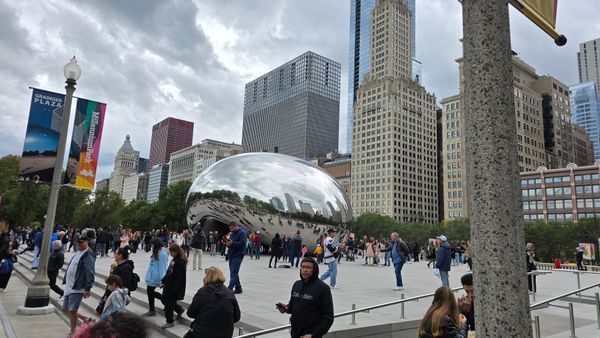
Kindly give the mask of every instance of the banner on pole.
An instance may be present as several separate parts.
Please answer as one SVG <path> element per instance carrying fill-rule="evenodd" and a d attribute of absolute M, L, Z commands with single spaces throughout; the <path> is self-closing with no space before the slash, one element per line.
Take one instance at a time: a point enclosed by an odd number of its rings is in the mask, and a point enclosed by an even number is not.
<path fill-rule="evenodd" d="M 37 89 L 33 89 L 28 122 L 22 156 L 20 163 L 19 178 L 26 181 L 30 181 L 46 183 L 50 183 L 52 179 L 58 147 L 58 143 L 62 121 L 63 112 L 62 108 L 64 103 L 65 95 L 48 91 Z"/>
<path fill-rule="evenodd" d="M 106 104 L 79 98 L 77 103 L 71 144 L 64 182 L 66 184 L 72 185 L 76 188 L 92 190 L 94 186 L 97 166 L 99 157 L 100 146 L 105 115 Z"/>

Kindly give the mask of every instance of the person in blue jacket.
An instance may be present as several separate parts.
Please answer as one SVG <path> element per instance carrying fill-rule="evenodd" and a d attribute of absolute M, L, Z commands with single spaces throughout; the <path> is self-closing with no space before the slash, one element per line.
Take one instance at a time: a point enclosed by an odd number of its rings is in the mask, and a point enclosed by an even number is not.
<path fill-rule="evenodd" d="M 436 238 L 441 241 L 440 247 L 437 252 L 436 261 L 436 268 L 439 269 L 440 277 L 443 286 L 449 287 L 449 272 L 451 268 L 451 250 L 450 246 L 447 242 L 446 236 L 442 235 Z"/>
<path fill-rule="evenodd" d="M 168 258 L 169 256 L 168 251 L 164 246 L 163 242 L 158 238 L 154 238 L 151 242 L 152 252 L 150 264 L 145 276 L 145 282 L 147 286 L 147 291 L 149 311 L 142 315 L 145 316 L 156 316 L 155 305 L 155 299 L 161 300 L 162 296 L 161 294 L 155 291 L 155 289 L 161 286 L 161 281 L 167 272 L 168 264 Z"/>
<path fill-rule="evenodd" d="M 238 294 L 242 293 L 242 289 L 239 277 L 239 273 L 245 252 L 245 247 L 247 239 L 247 233 L 237 222 L 231 222 L 229 226 L 230 230 L 230 234 L 225 243 L 228 248 L 228 258 L 230 274 L 230 282 L 228 288 Z"/>

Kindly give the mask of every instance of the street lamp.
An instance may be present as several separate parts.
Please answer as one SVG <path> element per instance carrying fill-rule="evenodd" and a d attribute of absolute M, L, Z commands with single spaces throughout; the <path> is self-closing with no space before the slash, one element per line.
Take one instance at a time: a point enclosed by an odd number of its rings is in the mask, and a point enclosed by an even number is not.
<path fill-rule="evenodd" d="M 28 288 L 25 305 L 18 308 L 18 313 L 26 315 L 46 314 L 54 311 L 53 306 L 49 306 L 49 295 L 50 291 L 47 273 L 47 267 L 49 255 L 51 235 L 53 230 L 58 198 L 61 185 L 61 178 L 70 118 L 71 105 L 76 82 L 81 77 L 81 70 L 77 63 L 75 56 L 64 67 L 64 75 L 66 79 L 66 96 L 62 112 L 62 120 L 57 153 L 55 159 L 54 170 L 48 204 L 41 247 L 39 265 L 35 275 Z"/>

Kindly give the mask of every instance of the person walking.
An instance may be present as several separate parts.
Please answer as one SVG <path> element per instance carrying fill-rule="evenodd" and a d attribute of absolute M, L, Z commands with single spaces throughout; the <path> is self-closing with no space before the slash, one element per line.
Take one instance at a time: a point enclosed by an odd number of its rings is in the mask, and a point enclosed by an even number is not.
<path fill-rule="evenodd" d="M 451 249 L 449 243 L 448 245 L 447 239 L 445 235 L 442 235 L 436 238 L 441 241 L 440 246 L 437 252 L 436 257 L 436 263 L 435 267 L 439 270 L 439 275 L 443 286 L 449 287 L 449 272 L 451 268 L 451 258 L 450 253 Z"/>
<path fill-rule="evenodd" d="M 193 298 L 192 302 L 188 308 L 187 315 L 194 320 L 190 326 L 191 328 L 186 336 L 192 338 L 208 337 L 215 338 L 229 338 L 233 336 L 234 324 L 240 320 L 241 316 L 241 312 L 235 296 L 232 291 L 225 286 L 225 277 L 222 271 L 218 267 L 211 266 L 205 270 L 205 276 L 203 280 L 203 287 L 199 289 Z"/>
<path fill-rule="evenodd" d="M 330 278 L 330 288 L 336 288 L 337 276 L 337 257 L 339 254 L 339 249 L 334 240 L 335 230 L 332 228 L 330 228 L 327 233 L 328 234 L 325 240 L 324 245 L 324 262 L 328 267 L 328 271 L 321 275 L 320 280 L 323 281 Z"/>
<path fill-rule="evenodd" d="M 257 231 L 254 237 L 253 242 L 253 247 L 256 260 L 260 260 L 262 245 L 262 237 L 260 233 L 260 231 Z"/>
<path fill-rule="evenodd" d="M 396 281 L 396 286 L 392 289 L 395 291 L 400 291 L 404 289 L 403 284 L 401 273 L 403 266 L 408 259 L 408 255 L 409 249 L 405 242 L 400 239 L 397 232 L 392 232 L 390 236 L 391 242 L 386 248 L 382 249 L 382 251 L 391 253 L 392 262 L 394 266 L 394 270 Z"/>
<path fill-rule="evenodd" d="M 34 270 L 38 268 L 39 264 L 41 250 L 41 246 L 43 238 L 43 232 L 40 228 L 36 228 L 36 230 L 33 241 L 34 247 L 34 256 L 32 261 L 32 265 L 31 269 Z"/>
<path fill-rule="evenodd" d="M 537 290 L 536 285 L 536 276 L 528 273 L 537 270 L 537 262 L 540 260 L 535 252 L 535 248 L 533 243 L 526 243 L 526 257 L 528 277 L 528 289 L 533 292 Z"/>
<path fill-rule="evenodd" d="M 191 242 L 191 246 L 192 264 L 193 270 L 202 269 L 202 264 L 203 254 L 206 243 L 204 234 L 201 230 L 193 234 L 193 238 Z"/>
<path fill-rule="evenodd" d="M 290 262 L 290 267 L 294 267 L 294 260 L 295 262 L 295 267 L 298 268 L 299 262 L 301 258 L 301 251 L 303 238 L 300 235 L 300 230 L 297 230 L 296 235 L 292 236 L 290 240 L 291 251 Z"/>
<path fill-rule="evenodd" d="M 276 307 L 281 314 L 286 313 L 291 314 L 290 320 L 291 326 L 290 334 L 292 338 L 321 338 L 328 332 L 334 321 L 334 309 L 331 290 L 325 283 L 318 278 L 319 272 L 318 263 L 309 257 L 304 257 L 300 266 L 300 279 L 293 284 L 290 298 L 287 304 L 277 303 Z"/>
<path fill-rule="evenodd" d="M 186 281 L 186 273 L 188 260 L 182 248 L 178 244 L 173 244 L 169 249 L 169 253 L 173 258 L 170 263 L 167 271 L 165 275 L 162 279 L 163 293 L 161 300 L 164 305 L 164 311 L 167 323 L 160 327 L 164 329 L 170 328 L 174 326 L 173 311 L 177 313 L 177 319 L 181 319 L 184 309 L 176 302 L 179 300 L 183 300 L 185 295 Z"/>
<path fill-rule="evenodd" d="M 216 255 L 217 247 L 217 237 L 218 239 L 216 232 L 214 234 L 211 230 L 211 232 L 209 232 L 209 236 L 210 254 L 211 256 L 215 256 Z"/>
<path fill-rule="evenodd" d="M 64 288 L 64 300 L 62 309 L 69 319 L 70 325 L 70 334 L 73 334 L 77 325 L 79 307 L 83 299 L 87 298 L 91 295 L 90 291 L 94 283 L 95 273 L 95 254 L 90 248 L 88 243 L 89 239 L 87 234 L 84 230 L 77 239 L 77 252 L 72 258 L 68 266 L 63 280 Z"/>
<path fill-rule="evenodd" d="M 229 228 L 231 233 L 230 238 L 227 239 L 225 243 L 228 249 L 228 259 L 230 274 L 230 280 L 228 288 L 237 294 L 241 294 L 243 292 L 239 276 L 239 273 L 244 256 L 247 237 L 246 231 L 236 222 L 230 222 Z"/>
<path fill-rule="evenodd" d="M 49 284 L 50 288 L 62 298 L 64 294 L 63 289 L 59 287 L 56 283 L 57 278 L 60 270 L 63 267 L 65 258 L 64 259 L 63 245 L 62 241 L 58 240 L 52 243 L 53 248 L 53 252 L 50 256 L 48 262 L 47 270 L 47 274 L 49 279 Z"/>
<path fill-rule="evenodd" d="M 467 338 L 468 330 L 466 317 L 459 312 L 457 302 L 453 292 L 449 287 L 443 286 L 437 289 L 434 295 L 432 304 L 429 308 L 419 324 L 418 338 L 433 338 L 437 337 L 446 338 Z"/>
<path fill-rule="evenodd" d="M 282 241 L 279 234 L 277 232 L 271 242 L 270 252 L 271 256 L 269 262 L 269 268 L 272 268 L 271 263 L 272 265 L 273 258 L 275 258 L 274 267 L 275 269 L 280 256 L 281 258 L 282 250 Z"/>
<path fill-rule="evenodd" d="M 146 285 L 149 309 L 143 316 L 156 316 L 155 305 L 155 299 L 161 300 L 162 295 L 154 290 L 161 286 L 161 280 L 165 275 L 169 264 L 168 261 L 168 253 L 162 242 L 158 237 L 151 240 L 151 250 L 152 252 L 148 269 L 145 276 L 145 281 Z"/>
<path fill-rule="evenodd" d="M 577 269 L 581 271 L 587 271 L 587 267 L 585 265 L 583 257 L 583 251 L 581 247 L 577 247 L 576 250 L 576 257 Z"/>

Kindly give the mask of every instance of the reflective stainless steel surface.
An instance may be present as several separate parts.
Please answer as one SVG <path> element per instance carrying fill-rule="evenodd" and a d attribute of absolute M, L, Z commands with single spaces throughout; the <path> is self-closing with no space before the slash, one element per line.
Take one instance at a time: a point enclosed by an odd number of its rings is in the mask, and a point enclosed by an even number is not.
<path fill-rule="evenodd" d="M 249 231 L 260 231 L 263 238 L 263 243 L 270 245 L 272 239 L 277 232 L 282 236 L 292 236 L 299 230 L 305 244 L 310 249 L 314 248 L 318 238 L 330 227 L 337 229 L 336 238 L 343 242 L 348 233 L 345 223 L 351 221 L 352 214 L 349 200 L 343 189 L 332 176 L 322 169 L 298 158 L 274 153 L 246 153 L 221 160 L 204 171 L 192 184 L 187 197 L 187 223 L 194 232 L 202 231 L 206 233 L 217 230 L 221 236 L 228 232 L 228 224 L 233 221 L 237 222 Z"/>

